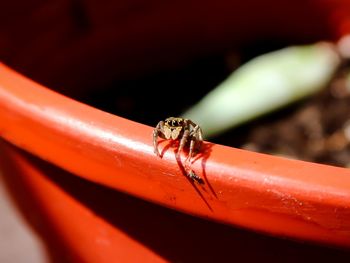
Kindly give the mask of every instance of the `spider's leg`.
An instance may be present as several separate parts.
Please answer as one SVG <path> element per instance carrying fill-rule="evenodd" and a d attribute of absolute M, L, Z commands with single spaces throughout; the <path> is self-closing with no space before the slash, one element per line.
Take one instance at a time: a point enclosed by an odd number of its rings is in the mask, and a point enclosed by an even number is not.
<path fill-rule="evenodd" d="M 158 156 L 160 156 L 158 148 L 158 131 L 159 130 L 155 129 L 153 131 L 153 139 L 154 153 Z"/>
<path fill-rule="evenodd" d="M 198 125 L 191 120 L 190 119 L 186 119 L 186 122 L 190 125 L 192 126 L 193 130 L 196 129 L 197 125 L 199 128 L 199 125 Z"/>
<path fill-rule="evenodd" d="M 198 125 L 198 131 L 196 135 L 197 141 L 196 147 L 195 151 L 198 152 L 200 151 L 203 140 L 203 134 L 201 129 Z"/>
<path fill-rule="evenodd" d="M 190 135 L 191 139 L 189 151 L 189 155 L 188 155 L 187 159 L 191 160 L 191 159 L 193 156 L 197 142 L 198 137 L 197 135 L 199 127 L 197 124 L 193 130 L 192 130 Z"/>
<path fill-rule="evenodd" d="M 190 146 L 189 151 L 189 153 L 187 157 L 186 161 L 188 160 L 192 160 L 191 159 L 193 156 L 194 149 L 196 144 L 196 138 L 192 137 L 191 138 Z"/>
<path fill-rule="evenodd" d="M 182 137 L 180 142 L 178 150 L 176 154 L 176 156 L 177 158 L 185 145 L 190 134 L 190 131 L 187 129 L 185 129 Z"/>
<path fill-rule="evenodd" d="M 199 125 L 196 125 L 190 134 L 191 138 L 190 150 L 188 158 L 190 159 L 200 150 L 203 140 L 203 136 L 201 128 L 200 129 Z"/>
<path fill-rule="evenodd" d="M 155 129 L 153 131 L 153 140 L 154 152 L 158 157 L 160 156 L 158 148 L 158 137 L 159 133 L 161 133 L 163 129 L 164 122 L 162 121 L 160 121 L 157 125 Z"/>
<path fill-rule="evenodd" d="M 196 142 L 192 150 L 195 150 L 193 151 L 198 152 L 200 149 L 203 139 L 203 134 L 201 129 L 199 125 L 195 123 L 191 120 L 190 119 L 186 119 L 187 123 L 192 126 L 193 130 L 192 128 L 191 137 L 194 138 L 195 138 Z"/>

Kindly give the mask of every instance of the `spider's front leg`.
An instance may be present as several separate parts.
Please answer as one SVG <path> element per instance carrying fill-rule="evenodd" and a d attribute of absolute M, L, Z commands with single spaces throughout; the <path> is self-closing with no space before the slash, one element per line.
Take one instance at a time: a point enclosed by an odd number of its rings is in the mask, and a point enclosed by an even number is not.
<path fill-rule="evenodd" d="M 196 137 L 197 141 L 196 147 L 195 148 L 195 152 L 199 152 L 201 149 L 201 148 L 203 141 L 203 135 L 202 130 L 198 125 L 198 129 Z"/>
<path fill-rule="evenodd" d="M 190 131 L 188 129 L 184 129 L 184 132 L 182 137 L 180 141 L 179 147 L 176 153 L 176 158 L 178 158 L 179 154 L 182 150 L 186 143 L 188 138 L 190 135 Z"/>
<path fill-rule="evenodd" d="M 160 156 L 158 148 L 158 139 L 159 133 L 163 134 L 163 130 L 164 122 L 162 121 L 160 121 L 157 125 L 155 129 L 153 131 L 153 140 L 154 152 L 159 158 Z"/>
<path fill-rule="evenodd" d="M 203 138 L 203 136 L 201 128 L 197 125 L 196 125 L 190 135 L 191 139 L 190 146 L 189 154 L 187 158 L 187 159 L 191 160 L 192 157 L 198 152 L 199 152 L 202 144 Z"/>

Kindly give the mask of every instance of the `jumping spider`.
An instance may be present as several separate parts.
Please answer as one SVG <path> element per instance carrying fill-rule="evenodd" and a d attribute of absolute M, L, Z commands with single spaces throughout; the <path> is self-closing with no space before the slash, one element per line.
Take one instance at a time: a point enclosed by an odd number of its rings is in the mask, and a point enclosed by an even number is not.
<path fill-rule="evenodd" d="M 164 139 L 179 140 L 179 146 L 177 151 L 176 156 L 177 157 L 187 143 L 189 142 L 189 154 L 186 160 L 190 159 L 199 151 L 202 144 L 203 138 L 202 131 L 200 127 L 191 120 L 178 117 L 169 117 L 164 121 L 160 121 L 157 125 L 153 132 L 153 137 L 154 153 L 158 156 L 160 156 L 158 149 L 158 136 Z"/>
<path fill-rule="evenodd" d="M 157 125 L 153 132 L 153 137 L 154 153 L 158 156 L 160 156 L 158 149 L 158 136 L 164 139 L 179 140 L 179 146 L 176 154 L 177 159 L 179 154 L 187 143 L 189 143 L 189 153 L 186 161 L 191 159 L 200 149 L 203 141 L 203 137 L 201 128 L 191 120 L 177 117 L 169 117 L 164 121 L 160 121 Z M 188 167 L 186 167 L 187 172 L 187 176 L 192 180 L 200 184 L 203 184 L 203 180 L 197 175 Z"/>
<path fill-rule="evenodd" d="M 203 141 L 203 136 L 201 128 L 191 120 L 187 119 L 171 117 L 159 122 L 153 132 L 153 139 L 154 153 L 158 156 L 160 156 L 158 149 L 158 136 L 163 139 L 179 140 L 180 142 L 178 150 L 176 154 L 178 157 L 178 155 L 186 144 L 188 141 L 190 144 L 189 148 L 190 150 L 187 158 L 192 158 L 195 153 L 199 151 Z"/>

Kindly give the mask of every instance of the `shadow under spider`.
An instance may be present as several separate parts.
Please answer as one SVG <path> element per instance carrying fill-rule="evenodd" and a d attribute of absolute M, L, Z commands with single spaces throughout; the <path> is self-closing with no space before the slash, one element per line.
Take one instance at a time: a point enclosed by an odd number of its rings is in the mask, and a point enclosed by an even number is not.
<path fill-rule="evenodd" d="M 205 184 L 208 185 L 208 188 L 215 198 L 217 198 L 217 196 L 207 177 L 206 170 L 206 163 L 210 155 L 214 144 L 209 142 L 203 142 L 201 149 L 195 156 L 194 160 L 190 162 L 192 163 L 191 164 L 195 162 L 200 159 L 201 159 L 202 176 L 203 176 Z"/>
<path fill-rule="evenodd" d="M 199 189 L 199 185 L 203 190 L 203 191 L 207 192 L 206 188 L 202 185 L 207 185 L 212 195 L 216 198 L 218 198 L 213 188 L 208 180 L 206 173 L 206 163 L 211 153 L 211 149 L 214 144 L 206 142 L 203 142 L 200 151 L 195 155 L 194 159 L 190 161 L 189 167 L 185 166 L 182 161 L 180 155 L 177 156 L 178 150 L 175 151 L 175 156 L 176 160 L 181 172 L 191 184 L 201 198 L 212 212 L 213 210 Z M 193 172 L 192 167 L 191 169 L 191 164 L 199 160 L 201 158 L 202 177 L 205 179 L 200 178 L 201 181 L 197 181 L 190 177 L 189 172 Z M 163 158 L 164 154 L 170 148 L 175 147 L 180 143 L 177 141 L 171 141 L 164 146 L 160 154 L 160 157 Z M 188 155 L 188 149 L 183 149 Z M 159 143 L 161 143 L 168 140 L 164 140 Z"/>

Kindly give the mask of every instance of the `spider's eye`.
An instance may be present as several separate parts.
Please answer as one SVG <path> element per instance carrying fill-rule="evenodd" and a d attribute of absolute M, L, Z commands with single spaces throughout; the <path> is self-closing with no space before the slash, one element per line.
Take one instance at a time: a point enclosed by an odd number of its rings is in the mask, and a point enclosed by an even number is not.
<path fill-rule="evenodd" d="M 177 121 L 175 120 L 173 120 L 172 123 L 173 126 L 177 126 Z"/>

